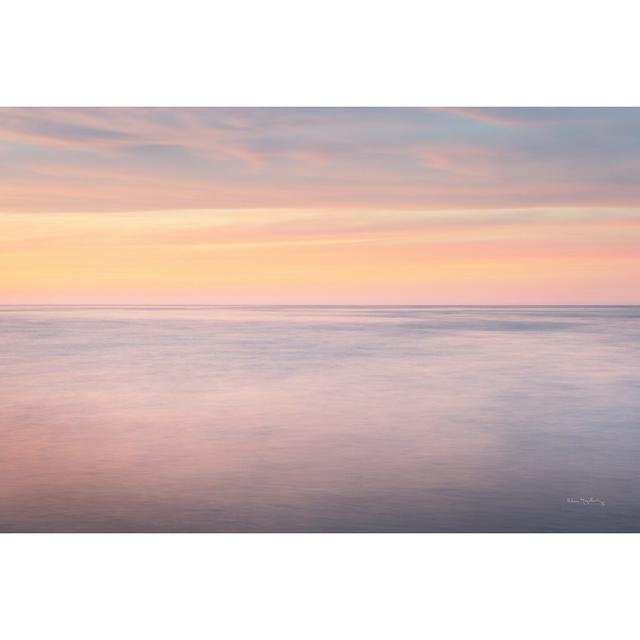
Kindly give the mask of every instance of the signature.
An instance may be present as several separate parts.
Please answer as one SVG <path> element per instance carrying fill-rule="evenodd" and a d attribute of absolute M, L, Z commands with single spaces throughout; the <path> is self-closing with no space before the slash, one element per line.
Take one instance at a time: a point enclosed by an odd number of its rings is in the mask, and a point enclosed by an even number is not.
<path fill-rule="evenodd" d="M 574 498 L 570 497 L 566 499 L 567 503 L 588 505 L 597 504 L 601 505 L 603 508 L 605 505 L 605 501 L 602 499 L 590 497 L 588 498 Z"/>

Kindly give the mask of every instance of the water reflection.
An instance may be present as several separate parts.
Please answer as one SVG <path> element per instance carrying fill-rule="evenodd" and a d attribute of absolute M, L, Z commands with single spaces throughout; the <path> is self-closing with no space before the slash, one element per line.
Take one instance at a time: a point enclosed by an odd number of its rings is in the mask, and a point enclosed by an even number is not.
<path fill-rule="evenodd" d="M 640 453 L 640 308 L 630 307 L 472 307 L 0 307 L 0 531 L 640 531 L 640 485 L 636 471 Z M 597 496 L 607 507 L 597 509 L 567 500 L 576 496 Z"/>

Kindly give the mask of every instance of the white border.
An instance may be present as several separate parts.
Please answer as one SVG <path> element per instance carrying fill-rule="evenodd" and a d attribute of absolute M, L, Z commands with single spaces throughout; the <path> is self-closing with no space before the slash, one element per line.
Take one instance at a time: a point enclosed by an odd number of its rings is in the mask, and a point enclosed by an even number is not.
<path fill-rule="evenodd" d="M 164 2 L 156 0 L 8 0 L 0 10 L 0 106 L 166 105 L 170 106 L 499 105 L 640 106 L 637 2 L 626 0 L 448 1 L 258 0 Z M 639 563 L 637 535 L 309 535 L 185 536 L 5 535 L 0 538 L 0 634 L 7 639 L 111 640 L 181 638 L 334 640 L 486 638 L 497 639 L 632 638 L 638 627 L 632 613 Z"/>
<path fill-rule="evenodd" d="M 636 581 L 640 565 L 636 536 L 580 535 L 317 535 L 55 535 L 5 536 L 0 547 L 2 567 L 0 634 L 12 640 L 51 639 L 70 640 L 256 639 L 339 640 L 483 638 L 513 640 L 631 638 L 637 633 Z"/>
<path fill-rule="evenodd" d="M 232 0 L 109 0 L 6 0 L 0 12 L 0 104 L 6 106 L 131 106 L 150 105 L 187 106 L 332 106 L 336 105 L 517 106 L 639 106 L 637 74 L 639 7 L 633 0 L 482 0 Z"/>

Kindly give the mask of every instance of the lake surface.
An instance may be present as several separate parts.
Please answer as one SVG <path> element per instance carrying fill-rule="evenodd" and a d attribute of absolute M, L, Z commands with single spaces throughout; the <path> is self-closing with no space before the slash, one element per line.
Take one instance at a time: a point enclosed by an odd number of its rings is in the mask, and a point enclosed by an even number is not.
<path fill-rule="evenodd" d="M 145 307 L 0 307 L 0 532 L 509 532 L 640 531 L 640 307 Z"/>

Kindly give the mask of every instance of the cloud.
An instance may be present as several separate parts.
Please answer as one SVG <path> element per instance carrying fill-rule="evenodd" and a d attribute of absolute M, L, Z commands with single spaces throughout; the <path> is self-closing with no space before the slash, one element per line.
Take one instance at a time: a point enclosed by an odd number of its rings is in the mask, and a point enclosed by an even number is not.
<path fill-rule="evenodd" d="M 314 207 L 382 209 L 483 209 L 555 206 L 601 206 L 634 207 L 640 205 L 640 109 L 350 109 L 117 108 L 55 109 L 0 109 L 0 211 L 112 211 L 263 207 Z"/>

